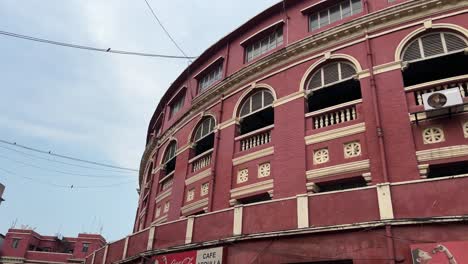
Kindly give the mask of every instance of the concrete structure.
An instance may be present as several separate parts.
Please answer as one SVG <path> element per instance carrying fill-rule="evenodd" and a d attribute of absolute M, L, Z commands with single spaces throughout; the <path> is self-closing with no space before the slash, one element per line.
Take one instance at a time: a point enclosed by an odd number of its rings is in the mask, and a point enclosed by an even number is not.
<path fill-rule="evenodd" d="M 426 253 L 431 258 L 451 256 L 437 244 L 468 240 L 468 227 L 464 225 L 468 212 L 466 187 L 468 183 L 468 98 L 468 44 L 468 2 L 455 0 L 396 1 L 382 0 L 346 0 L 340 1 L 286 0 L 262 12 L 206 50 L 169 88 L 161 100 L 149 125 L 147 144 L 140 166 L 140 199 L 135 221 L 134 233 L 93 253 L 85 263 L 185 263 L 184 259 L 206 263 L 293 263 L 409 263 L 423 251 L 412 244 L 434 243 L 426 246 L 439 249 Z M 463 104 L 437 111 L 424 111 L 424 94 L 449 89 L 455 90 Z"/>
<path fill-rule="evenodd" d="M 0 250 L 0 263 L 12 263 L 16 264 L 25 263 L 83 263 L 86 256 L 105 245 L 106 241 L 101 235 L 93 234 L 80 234 L 75 238 L 69 237 L 43 236 L 32 230 L 14 229 L 9 229 L 6 235 Z"/>

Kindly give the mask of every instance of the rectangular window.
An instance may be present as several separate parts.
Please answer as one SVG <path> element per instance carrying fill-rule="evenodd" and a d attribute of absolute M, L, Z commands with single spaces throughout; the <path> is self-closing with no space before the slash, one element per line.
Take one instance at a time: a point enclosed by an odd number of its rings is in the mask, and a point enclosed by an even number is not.
<path fill-rule="evenodd" d="M 367 186 L 367 182 L 365 180 L 362 176 L 360 176 L 353 178 L 349 178 L 341 180 L 326 182 L 322 183 L 318 183 L 317 186 L 318 187 L 320 192 L 327 192 L 343 190 L 350 189 L 365 187 Z"/>
<path fill-rule="evenodd" d="M 348 17 L 362 12 L 362 4 L 361 0 L 346 0 L 337 4 L 325 9 L 321 10 L 317 12 L 314 12 L 309 15 L 309 31 L 312 31 L 328 25 Z"/>
<path fill-rule="evenodd" d="M 181 95 L 183 96 L 179 96 L 179 98 L 175 99 L 175 101 L 170 104 L 170 118 L 172 117 L 179 112 L 182 108 L 184 104 L 185 96 L 185 94 Z"/>
<path fill-rule="evenodd" d="M 204 75 L 203 76 L 199 81 L 199 92 L 201 93 L 212 85 L 219 80 L 221 80 L 223 76 L 223 71 L 222 73 L 223 67 L 223 63 L 218 63 L 220 64 L 216 66 Z"/>
<path fill-rule="evenodd" d="M 83 243 L 82 246 L 82 252 L 88 252 L 90 243 Z"/>
<path fill-rule="evenodd" d="M 252 43 L 245 47 L 245 62 L 249 62 L 262 55 L 274 49 L 283 44 L 283 29 L 284 28 L 280 27 L 268 35 Z"/>
<path fill-rule="evenodd" d="M 20 240 L 21 239 L 14 238 L 12 242 L 12 248 L 16 248 L 14 249 L 18 248 Z"/>

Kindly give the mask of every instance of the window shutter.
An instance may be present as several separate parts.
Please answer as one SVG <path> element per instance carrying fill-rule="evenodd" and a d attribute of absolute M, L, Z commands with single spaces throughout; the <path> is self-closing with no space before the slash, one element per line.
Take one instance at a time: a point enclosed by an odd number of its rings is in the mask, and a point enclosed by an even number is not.
<path fill-rule="evenodd" d="M 406 61 L 411 61 L 416 60 L 421 58 L 421 53 L 419 43 L 419 39 L 413 41 L 407 48 L 403 56 L 403 60 Z"/>
<path fill-rule="evenodd" d="M 462 39 L 457 36 L 450 34 L 445 33 L 444 36 L 447 48 L 448 51 L 450 52 L 455 51 L 462 50 L 467 47 L 466 42 Z"/>
<path fill-rule="evenodd" d="M 322 86 L 321 70 L 318 70 L 312 77 L 309 83 L 309 87 L 307 88 L 312 89 L 317 88 Z"/>
<path fill-rule="evenodd" d="M 264 92 L 264 106 L 267 106 L 272 104 L 274 100 L 274 99 L 271 93 L 268 92 Z"/>
<path fill-rule="evenodd" d="M 328 65 L 323 68 L 324 76 L 324 85 L 336 82 L 340 80 L 339 76 L 338 67 L 338 63 L 335 63 Z"/>
<path fill-rule="evenodd" d="M 342 79 L 346 79 L 351 77 L 356 74 L 356 69 L 355 71 L 354 67 L 349 64 L 345 63 L 340 63 L 341 67 L 341 77 Z"/>
<path fill-rule="evenodd" d="M 422 43 L 425 57 L 435 56 L 436 55 L 443 54 L 444 52 L 441 36 L 441 34 L 432 34 L 421 38 Z"/>

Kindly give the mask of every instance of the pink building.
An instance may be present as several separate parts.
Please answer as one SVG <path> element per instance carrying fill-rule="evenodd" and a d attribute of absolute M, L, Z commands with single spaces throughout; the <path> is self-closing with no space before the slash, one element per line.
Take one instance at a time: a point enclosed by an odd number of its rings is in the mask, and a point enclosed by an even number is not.
<path fill-rule="evenodd" d="M 5 237 L 0 253 L 0 263 L 10 263 L 14 264 L 27 263 L 83 263 L 86 256 L 105 245 L 106 241 L 101 235 L 91 234 L 80 234 L 75 238 L 69 237 L 43 236 L 32 230 L 14 229 L 9 229 Z"/>
<path fill-rule="evenodd" d="M 257 15 L 210 47 L 172 83 L 158 105 L 148 128 L 147 143 L 140 166 L 140 198 L 135 218 L 134 233 L 100 249 L 87 258 L 86 264 L 133 263 L 345 263 L 455 263 L 468 263 L 463 247 L 468 239 L 468 191 L 468 36 L 468 2 L 459 0 L 285 0 Z"/>

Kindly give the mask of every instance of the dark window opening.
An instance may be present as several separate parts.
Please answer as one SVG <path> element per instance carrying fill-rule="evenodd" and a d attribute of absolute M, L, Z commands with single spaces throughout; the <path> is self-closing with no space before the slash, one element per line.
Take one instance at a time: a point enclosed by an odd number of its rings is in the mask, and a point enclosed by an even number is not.
<path fill-rule="evenodd" d="M 362 98 L 359 80 L 349 79 L 351 80 L 346 81 L 321 89 L 312 92 L 308 99 L 309 112 L 311 112 L 323 109 L 329 107 L 352 101 L 357 100 Z"/>
<path fill-rule="evenodd" d="M 240 126 L 240 133 L 241 135 L 260 129 L 274 124 L 274 111 L 273 107 L 269 107 L 262 110 L 260 111 L 242 118 Z"/>
<path fill-rule="evenodd" d="M 89 248 L 89 245 L 91 244 L 87 243 L 83 243 L 82 248 L 82 252 L 88 252 Z"/>
<path fill-rule="evenodd" d="M 12 248 L 18 248 L 20 240 L 21 239 L 13 239 L 12 244 Z"/>
<path fill-rule="evenodd" d="M 318 187 L 320 192 L 326 192 L 335 191 L 365 187 L 367 186 L 367 182 L 365 180 L 362 176 L 357 176 L 359 177 L 350 178 L 339 180 L 321 183 L 317 183 L 317 187 Z"/>
<path fill-rule="evenodd" d="M 36 249 L 35 245 L 31 245 L 31 243 L 28 247 L 28 250 L 31 251 L 35 251 Z M 41 251 L 39 247 L 38 250 L 39 251 Z"/>
<path fill-rule="evenodd" d="M 304 262 L 288 263 L 291 264 L 353 264 L 353 261 L 351 260 L 337 260 L 335 261 L 327 261 L 309 262 Z"/>
<path fill-rule="evenodd" d="M 468 64 L 468 56 L 462 52 L 452 54 L 440 57 L 409 63 L 408 67 L 403 72 L 404 85 L 409 86 L 432 81 L 468 74 L 468 67 L 465 66 Z"/>
<path fill-rule="evenodd" d="M 468 161 L 462 161 L 464 162 L 446 163 L 447 164 L 431 165 L 429 167 L 428 178 L 435 178 L 451 176 L 466 174 L 468 174 Z"/>
<path fill-rule="evenodd" d="M 238 203 L 239 202 L 242 204 L 248 204 L 255 203 L 272 200 L 269 194 L 267 193 L 261 193 L 263 194 L 256 195 L 249 197 L 238 199 Z"/>
<path fill-rule="evenodd" d="M 175 157 L 165 163 L 165 174 L 168 175 L 174 171 L 175 169 L 176 163 L 176 159 Z"/>
<path fill-rule="evenodd" d="M 206 136 L 203 138 L 196 142 L 195 151 L 195 156 L 197 156 L 213 148 L 214 146 L 214 133 L 209 134 L 211 135 Z"/>

